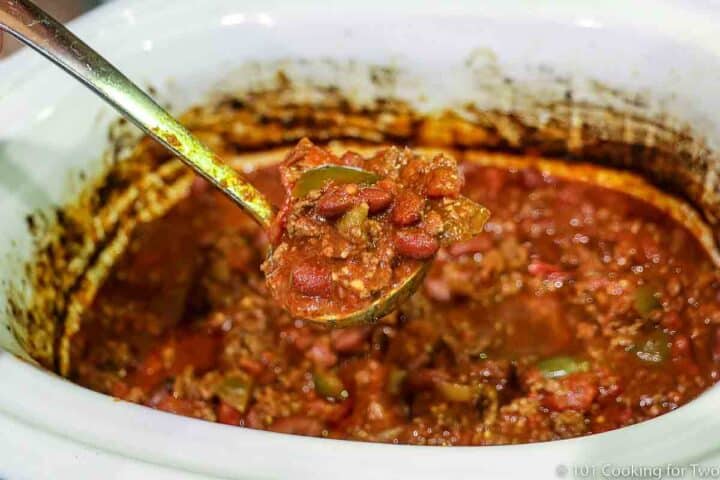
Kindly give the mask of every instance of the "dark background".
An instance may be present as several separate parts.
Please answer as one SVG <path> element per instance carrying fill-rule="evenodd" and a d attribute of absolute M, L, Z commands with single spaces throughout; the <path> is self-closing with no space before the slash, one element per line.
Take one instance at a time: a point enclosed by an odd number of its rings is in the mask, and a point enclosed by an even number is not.
<path fill-rule="evenodd" d="M 107 0 L 34 0 L 35 3 L 63 22 L 66 22 L 101 3 L 109 1 Z M 16 40 L 5 35 L 3 41 L 3 48 L 0 57 L 6 56 L 18 49 L 20 45 Z"/>

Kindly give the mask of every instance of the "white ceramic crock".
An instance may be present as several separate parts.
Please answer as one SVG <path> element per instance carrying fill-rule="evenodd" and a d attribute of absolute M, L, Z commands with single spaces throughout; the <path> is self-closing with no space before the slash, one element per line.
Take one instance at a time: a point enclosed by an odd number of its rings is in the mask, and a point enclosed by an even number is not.
<path fill-rule="evenodd" d="M 71 24 L 74 30 L 142 85 L 153 85 L 179 109 L 203 98 L 219 81 L 249 61 L 328 58 L 399 66 L 418 80 L 397 94 L 425 93 L 426 108 L 463 99 L 474 78 L 460 79 L 453 74 L 469 60 L 531 86 L 549 75 L 564 76 L 581 96 L 588 79 L 646 96 L 649 112 L 670 113 L 716 147 L 720 144 L 720 11 L 699 3 L 598 1 L 552 2 L 473 2 L 363 1 L 337 5 L 329 1 L 217 0 L 118 0 Z M 526 478 L 589 477 L 620 477 L 631 466 L 686 466 L 685 475 L 693 475 L 692 463 L 720 464 L 720 389 L 714 388 L 690 404 L 660 418 L 608 433 L 565 441 L 515 446 L 464 448 L 413 447 L 315 439 L 235 428 L 171 415 L 113 399 L 79 387 L 6 353 L 0 352 L 0 478 L 310 478 Z M 0 65 L 0 280 L 23 276 L 20 266 L 32 254 L 24 217 L 30 211 L 66 201 L 81 189 L 77 171 L 98 172 L 112 111 L 41 58 L 26 50 Z M 10 351 L 21 353 L 3 327 L 0 344 Z M 513 98 L 478 98 L 487 105 L 508 106 Z M 8 323 L 8 314 L 1 313 L 0 324 Z M 598 99 L 611 105 L 613 98 Z"/>

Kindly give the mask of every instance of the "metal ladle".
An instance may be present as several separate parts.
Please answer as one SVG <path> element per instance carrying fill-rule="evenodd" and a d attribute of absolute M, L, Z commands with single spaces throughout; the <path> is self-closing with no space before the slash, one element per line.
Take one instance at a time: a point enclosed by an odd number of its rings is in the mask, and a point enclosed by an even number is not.
<path fill-rule="evenodd" d="M 237 171 L 226 165 L 206 146 L 115 67 L 51 16 L 28 0 L 0 0 L 0 29 L 11 34 L 59 66 L 111 105 L 125 117 L 167 148 L 195 171 L 223 192 L 248 213 L 266 230 L 271 226 L 274 210 L 263 194 L 240 175 Z M 333 326 L 343 326 L 371 322 L 389 313 L 417 289 L 430 263 L 425 262 L 398 286 L 363 309 L 340 315 L 328 315 L 307 319 Z"/>

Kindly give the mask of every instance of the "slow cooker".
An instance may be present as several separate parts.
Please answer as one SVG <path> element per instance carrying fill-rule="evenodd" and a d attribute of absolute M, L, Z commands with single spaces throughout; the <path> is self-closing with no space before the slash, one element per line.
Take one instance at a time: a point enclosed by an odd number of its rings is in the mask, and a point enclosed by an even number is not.
<path fill-rule="evenodd" d="M 561 141 L 569 159 L 585 147 L 572 133 L 582 126 L 615 166 L 635 168 L 650 180 L 684 195 L 702 214 L 716 243 L 720 238 L 720 175 L 717 86 L 720 75 L 720 11 L 704 3 L 654 2 L 428 2 L 208 1 L 117 0 L 73 22 L 70 28 L 177 112 L 226 92 L 264 87 L 282 71 L 304 86 L 332 86 L 360 103 L 381 97 L 399 98 L 421 111 L 460 109 L 467 105 L 515 118 L 532 127 L 553 124 L 567 133 Z M 582 438 L 526 445 L 445 448 L 373 444 L 301 437 L 229 427 L 155 411 L 78 387 L 42 365 L 55 353 L 36 332 L 50 321 L 24 310 L 41 288 L 31 272 L 37 245 L 35 218 L 77 198 L 118 156 L 109 146 L 108 131 L 117 145 L 117 114 L 32 52 L 25 50 L 0 63 L 0 108 L 1 290 L 0 369 L 4 384 L 0 395 L 0 478 L 285 478 L 289 477 L 404 478 L 596 478 L 717 476 L 720 442 L 717 386 L 672 413 L 630 427 Z M 661 153 L 646 163 L 628 165 L 627 146 L 640 144 Z M 507 143 L 524 139 L 508 132 Z"/>

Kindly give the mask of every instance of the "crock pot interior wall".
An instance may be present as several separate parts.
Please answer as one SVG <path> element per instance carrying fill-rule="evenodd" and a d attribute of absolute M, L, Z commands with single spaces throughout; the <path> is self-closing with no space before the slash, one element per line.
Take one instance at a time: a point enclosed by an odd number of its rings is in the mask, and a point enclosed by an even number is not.
<path fill-rule="evenodd" d="M 482 149 L 525 152 L 561 157 L 570 161 L 590 161 L 635 170 L 656 183 L 682 195 L 701 209 L 712 223 L 718 206 L 711 190 L 707 192 L 711 151 L 688 131 L 680 131 L 639 114 L 598 105 L 574 103 L 572 89 L 565 90 L 563 101 L 553 102 L 538 98 L 502 78 L 477 95 L 490 94 L 514 98 L 512 110 L 484 109 L 468 99 L 461 108 L 448 107 L 425 114 L 405 100 L 380 94 L 380 90 L 411 80 L 418 85 L 420 80 L 408 78 L 395 67 L 334 64 L 330 62 L 285 62 L 281 65 L 254 65 L 255 75 L 235 74 L 261 82 L 250 90 L 237 88 L 214 102 L 233 102 L 244 113 L 244 123 L 233 128 L 232 138 L 240 154 L 290 144 L 305 136 L 318 141 L 345 139 L 373 143 L 395 143 L 456 149 Z M 82 312 L 88 305 L 113 262 L 122 251 L 135 225 L 161 215 L 189 189 L 191 176 L 176 159 L 154 164 L 143 154 L 127 160 L 136 138 L 122 122 L 113 129 L 110 169 L 73 202 L 57 210 L 50 220 L 43 214 L 27 217 L 28 224 L 37 236 L 38 252 L 28 271 L 36 291 L 29 308 L 23 310 L 11 296 L 15 318 L 26 318 L 22 329 L 27 332 L 26 350 L 44 365 L 69 374 L 69 338 L 78 331 Z M 322 70 L 333 72 L 332 78 L 367 78 L 366 97 L 358 101 L 341 82 L 322 84 Z M 44 218 L 45 228 L 38 228 Z"/>
<path fill-rule="evenodd" d="M 238 97 L 250 105 L 269 89 L 279 102 L 320 104 L 329 99 L 374 120 L 366 130 L 341 122 L 335 127 L 339 136 L 380 142 L 413 140 L 413 132 L 383 132 L 383 112 L 407 110 L 415 118 L 448 110 L 482 132 L 471 145 L 462 145 L 462 137 L 450 139 L 461 146 L 534 151 L 573 160 L 582 158 L 638 170 L 653 181 L 690 199 L 713 225 L 720 216 L 717 158 L 713 151 L 717 120 L 712 114 L 720 100 L 703 94 L 713 90 L 712 73 L 718 69 L 717 58 L 697 45 L 685 44 L 656 33 L 619 28 L 598 30 L 574 25 L 538 23 L 510 23 L 480 18 L 443 18 L 418 16 L 400 26 L 390 18 L 369 20 L 360 15 L 336 25 L 319 15 L 301 19 L 283 29 L 262 28 L 261 16 L 241 28 L 218 31 L 203 24 L 189 31 L 168 29 L 145 57 L 133 57 L 139 47 L 97 43 L 99 48 L 136 78 L 158 85 L 159 97 L 172 100 L 178 110 L 201 100 L 201 91 Z M 101 253 L 111 239 L 119 239 L 113 248 L 118 249 L 134 223 L 154 216 L 144 208 L 164 198 L 155 213 L 161 213 L 187 186 L 187 177 L 170 165 L 157 172 L 152 165 L 137 169 L 115 162 L 122 150 L 100 162 L 99 148 L 110 121 L 107 110 L 96 101 L 74 102 L 87 94 L 53 71 L 47 73 L 63 87 L 44 95 L 49 99 L 60 96 L 62 105 L 75 107 L 70 113 L 56 109 L 37 121 L 18 124 L 4 145 L 3 171 L 14 175 L 15 189 L 6 181 L 2 187 L 19 211 L 7 216 L 5 241 L 1 253 L 7 257 L 4 291 L 9 307 L 3 320 L 12 333 L 3 331 L 0 341 L 7 348 L 28 354 L 50 368 L 57 369 L 57 350 L 68 313 L 70 295 L 79 293 L 80 303 L 92 300 L 82 286 L 88 267 L 108 261 Z M 109 212 L 100 228 L 94 220 L 107 199 L 124 198 L 132 215 L 116 217 Z M 82 128 L 63 139 L 63 155 L 55 155 L 55 137 L 70 117 Z M 323 124 L 308 116 L 305 132 L 327 140 Z M 180 47 L 193 65 L 206 65 L 189 73 L 175 60 Z M 67 153 L 88 138 L 90 143 L 69 161 Z M 236 47 L 224 55 L 217 54 L 218 45 L 230 43 Z M 286 144 L 298 136 L 285 134 L 273 142 Z M 23 164 L 42 162 L 43 175 Z M 18 146 L 31 137 L 32 152 Z M 46 196 L 17 195 L 28 191 L 46 192 Z M 270 59 L 254 61 L 262 50 Z M 38 88 L 30 80 L 18 88 Z M 432 142 L 447 147 L 447 140 L 436 139 Z M 103 121 L 92 122 L 103 111 Z M 287 60 L 283 58 L 309 58 L 313 60 Z"/>

